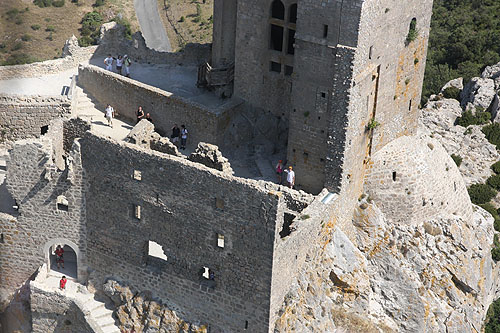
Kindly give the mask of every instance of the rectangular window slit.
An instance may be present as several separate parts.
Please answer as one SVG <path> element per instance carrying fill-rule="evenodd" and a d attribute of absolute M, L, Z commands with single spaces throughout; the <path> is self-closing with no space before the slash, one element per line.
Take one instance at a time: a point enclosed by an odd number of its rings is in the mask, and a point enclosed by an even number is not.
<path fill-rule="evenodd" d="M 139 205 L 135 205 L 134 208 L 134 214 L 135 218 L 140 219 L 141 219 L 141 206 Z"/>
<path fill-rule="evenodd" d="M 162 260 L 167 261 L 168 259 L 167 255 L 165 254 L 162 246 L 157 243 L 153 241 L 149 240 L 148 245 L 148 255 L 152 257 L 158 258 Z"/>
<path fill-rule="evenodd" d="M 281 64 L 276 62 L 271 61 L 270 64 L 270 71 L 273 72 L 281 73 Z"/>
<path fill-rule="evenodd" d="M 323 38 L 326 38 L 328 35 L 328 25 L 323 25 Z"/>
<path fill-rule="evenodd" d="M 217 242 L 217 246 L 221 248 L 224 248 L 224 235 L 220 234 L 218 234 Z"/>
<path fill-rule="evenodd" d="M 48 131 L 49 126 L 47 125 L 43 126 L 42 126 L 40 130 L 41 134 L 42 135 L 46 134 Z"/>
<path fill-rule="evenodd" d="M 138 170 L 134 170 L 133 173 L 133 179 L 140 181 L 142 180 L 142 172 Z"/>
<path fill-rule="evenodd" d="M 57 206 L 57 210 L 62 211 L 66 211 L 66 213 L 69 209 L 69 206 L 68 201 L 65 196 L 61 195 L 57 197 L 57 202 L 56 200 Z"/>

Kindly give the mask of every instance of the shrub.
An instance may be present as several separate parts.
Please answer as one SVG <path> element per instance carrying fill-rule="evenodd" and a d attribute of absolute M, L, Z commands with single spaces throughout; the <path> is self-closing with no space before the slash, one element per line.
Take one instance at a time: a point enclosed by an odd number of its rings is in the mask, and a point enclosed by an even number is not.
<path fill-rule="evenodd" d="M 40 25 L 36 24 L 32 25 L 31 24 L 31 28 L 36 31 L 37 30 L 41 29 L 40 28 Z"/>
<path fill-rule="evenodd" d="M 53 0 L 52 5 L 52 6 L 57 7 L 63 7 L 65 3 L 65 0 Z"/>
<path fill-rule="evenodd" d="M 124 37 L 130 40 L 132 39 L 132 35 L 130 22 L 126 19 L 127 18 L 117 16 L 111 21 L 113 21 L 121 25 L 125 28 Z"/>
<path fill-rule="evenodd" d="M 485 322 L 484 332 L 487 333 L 495 333 L 500 332 L 500 299 L 497 299 L 489 306 L 486 317 Z M 493 248 L 495 249 L 492 249 L 492 256 L 495 261 L 495 256 L 498 256 L 498 252 L 494 255 L 494 250 L 498 249 L 497 248 Z M 495 240 L 496 236 L 495 234 L 494 242 L 495 244 Z"/>
<path fill-rule="evenodd" d="M 48 32 L 53 32 L 55 31 L 55 27 L 50 25 L 46 27 L 45 31 Z"/>
<path fill-rule="evenodd" d="M 489 142 L 495 145 L 496 145 L 497 149 L 500 148 L 500 124 L 496 123 L 493 123 L 482 128 L 482 131 L 485 135 Z"/>
<path fill-rule="evenodd" d="M 495 230 L 500 232 L 500 216 L 497 210 L 491 203 L 485 203 L 487 204 L 478 205 L 490 213 L 494 219 L 494 226 Z"/>
<path fill-rule="evenodd" d="M 487 184 L 493 188 L 497 190 L 499 190 L 500 188 L 500 175 L 493 175 L 487 179 Z"/>
<path fill-rule="evenodd" d="M 45 7 L 50 7 L 52 4 L 52 0 L 34 0 L 34 2 L 33 3 L 38 6 L 42 8 Z"/>
<path fill-rule="evenodd" d="M 491 118 L 491 114 L 488 112 L 478 112 L 474 115 L 473 116 L 472 111 L 468 110 L 470 111 L 463 112 L 462 117 L 457 118 L 457 125 L 464 126 L 462 127 L 467 127 L 470 125 L 481 125 L 487 123 Z"/>
<path fill-rule="evenodd" d="M 39 60 L 29 55 L 22 53 L 19 54 L 13 54 L 8 57 L 3 63 L 2 61 L 2 65 L 10 66 L 11 65 L 25 64 L 32 63 L 37 61 Z"/>
<path fill-rule="evenodd" d="M 93 45 L 94 40 L 89 36 L 83 36 L 78 39 L 79 46 L 84 47 L 88 46 Z"/>
<path fill-rule="evenodd" d="M 497 161 L 497 162 L 492 165 L 491 164 L 491 168 L 496 174 L 500 174 L 500 161 Z"/>
<path fill-rule="evenodd" d="M 461 164 L 463 159 L 462 158 L 460 155 L 451 154 L 451 157 L 454 161 L 458 168 Z"/>
<path fill-rule="evenodd" d="M 79 46 L 87 46 L 97 44 L 99 36 L 99 28 L 103 21 L 101 14 L 97 11 L 93 11 L 85 14 L 82 20 L 81 25 L 82 23 L 81 33 L 82 37 L 79 40 Z"/>
<path fill-rule="evenodd" d="M 471 200 L 473 203 L 478 205 L 487 203 L 488 202 L 496 195 L 496 190 L 485 184 L 473 184 L 468 188 L 468 192 Z"/>
<path fill-rule="evenodd" d="M 22 43 L 18 42 L 19 43 L 14 44 L 11 49 L 11 51 L 16 51 L 22 49 L 20 48 L 24 48 L 23 47 Z"/>
<path fill-rule="evenodd" d="M 461 90 L 456 87 L 450 86 L 443 90 L 443 96 L 448 99 L 454 99 L 460 101 L 460 94 Z"/>
<path fill-rule="evenodd" d="M 32 40 L 32 37 L 28 34 L 24 34 L 21 38 L 21 40 L 26 42 Z"/>
<path fill-rule="evenodd" d="M 179 21 L 180 22 L 184 22 L 185 21 L 185 17 L 183 16 L 182 15 Z"/>
<path fill-rule="evenodd" d="M 93 6 L 95 7 L 99 7 L 104 5 L 105 4 L 105 0 L 96 0 Z"/>
<path fill-rule="evenodd" d="M 53 36 L 52 31 L 49 35 L 49 36 L 46 37 L 47 40 L 52 41 L 53 40 Z"/>
<path fill-rule="evenodd" d="M 8 19 L 12 19 L 16 17 L 19 13 L 19 10 L 15 8 L 13 9 L 11 9 L 6 12 L 7 18 Z"/>
<path fill-rule="evenodd" d="M 16 19 L 15 24 L 20 25 L 24 23 L 24 20 L 20 17 Z"/>

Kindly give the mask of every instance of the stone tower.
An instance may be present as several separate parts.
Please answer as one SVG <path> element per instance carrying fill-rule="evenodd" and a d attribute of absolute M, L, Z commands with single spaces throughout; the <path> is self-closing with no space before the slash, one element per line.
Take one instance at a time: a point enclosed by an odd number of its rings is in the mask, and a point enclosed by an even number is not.
<path fill-rule="evenodd" d="M 235 62 L 234 95 L 245 100 L 249 107 L 287 118 L 289 125 L 287 155 L 288 163 L 294 166 L 298 185 L 315 194 L 325 187 L 334 192 L 340 191 L 344 184 L 361 184 L 364 171 L 364 164 L 370 155 L 395 138 L 415 133 L 417 125 L 417 113 L 425 65 L 427 45 L 433 1 L 405 2 L 390 0 L 321 0 L 312 1 L 292 0 L 253 0 L 249 1 L 215 0 L 212 61 L 215 66 L 222 66 Z"/>

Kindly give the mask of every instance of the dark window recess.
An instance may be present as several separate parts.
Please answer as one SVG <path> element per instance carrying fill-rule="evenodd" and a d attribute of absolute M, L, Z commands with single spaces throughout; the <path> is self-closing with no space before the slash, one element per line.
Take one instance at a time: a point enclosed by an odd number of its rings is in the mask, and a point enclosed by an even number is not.
<path fill-rule="evenodd" d="M 47 125 L 43 126 L 42 126 L 40 130 L 41 135 L 43 135 L 47 133 L 48 131 L 49 126 Z"/>
<path fill-rule="evenodd" d="M 292 54 L 293 56 L 294 52 L 295 34 L 295 30 L 291 29 L 289 29 L 288 32 L 288 37 L 287 52 L 288 54 Z"/>
<path fill-rule="evenodd" d="M 373 47 L 374 46 L 370 46 L 369 51 L 369 59 L 372 59 Z"/>
<path fill-rule="evenodd" d="M 291 76 L 293 73 L 293 67 L 291 66 L 285 65 L 285 75 L 287 76 Z"/>
<path fill-rule="evenodd" d="M 297 19 L 297 4 L 293 4 L 290 6 L 289 13 L 289 22 L 292 23 L 296 23 Z"/>
<path fill-rule="evenodd" d="M 328 25 L 323 25 L 323 38 L 326 38 L 328 35 Z"/>
<path fill-rule="evenodd" d="M 410 99 L 409 104 L 409 111 L 411 111 L 412 102 Z"/>
<path fill-rule="evenodd" d="M 295 217 L 295 215 L 287 213 L 284 213 L 284 223 L 282 229 L 279 234 L 280 234 L 280 237 L 283 238 L 291 234 L 293 230 L 291 227 L 291 225 Z"/>
<path fill-rule="evenodd" d="M 325 92 L 321 92 L 321 96 L 322 98 L 326 98 L 326 93 Z"/>
<path fill-rule="evenodd" d="M 392 177 L 393 181 L 396 181 L 397 177 L 397 175 L 395 171 L 393 172 L 392 173 Z"/>
<path fill-rule="evenodd" d="M 249 329 L 248 328 L 248 324 L 249 324 L 247 320 L 245 322 L 245 330 Z"/>
<path fill-rule="evenodd" d="M 4 243 L 5 242 L 4 239 L 4 235 L 2 232 L 0 235 L 0 243 Z"/>
<path fill-rule="evenodd" d="M 57 210 L 62 211 L 66 211 L 66 213 L 69 209 L 69 205 L 67 199 L 63 196 L 62 195 L 57 198 Z"/>
<path fill-rule="evenodd" d="M 270 71 L 280 73 L 281 71 L 281 65 L 282 64 L 271 61 L 270 64 Z"/>
<path fill-rule="evenodd" d="M 283 47 L 284 28 L 276 25 L 271 25 L 271 30 L 270 49 L 278 51 L 282 51 Z"/>
<path fill-rule="evenodd" d="M 282 20 L 284 20 L 285 16 L 285 7 L 283 3 L 279 0 L 274 0 L 271 7 L 271 17 L 274 18 Z"/>

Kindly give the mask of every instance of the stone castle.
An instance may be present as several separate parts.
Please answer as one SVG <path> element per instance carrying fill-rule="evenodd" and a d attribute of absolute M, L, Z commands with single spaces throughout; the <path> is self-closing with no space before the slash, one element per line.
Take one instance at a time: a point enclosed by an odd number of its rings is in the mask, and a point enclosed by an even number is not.
<path fill-rule="evenodd" d="M 178 55 L 147 50 L 142 39 L 121 40 L 119 26 L 104 27 L 100 46 L 82 49 L 69 42 L 64 60 L 49 62 L 51 66 L 101 58 L 105 53 L 124 48 L 136 61 L 197 69 L 197 93 L 168 91 L 87 64 L 81 65 L 66 97 L 0 96 L 0 127 L 3 139 L 11 140 L 6 165 L 6 198 L 16 209 L 0 214 L 0 296 L 5 310 L 23 284 L 29 290 L 32 332 L 116 332 L 115 322 L 102 323 L 78 301 L 78 295 L 63 302 L 44 283 L 54 266 L 53 246 L 63 244 L 74 257 L 76 269 L 73 278 L 98 296 L 109 279 L 120 281 L 139 291 L 149 291 L 195 331 L 222 332 L 271 332 L 283 314 L 292 283 L 301 276 L 312 256 L 314 244 L 333 242 L 327 231 L 338 227 L 354 242 L 353 214 L 363 193 L 367 193 L 394 224 L 411 225 L 445 212 L 471 220 L 472 208 L 463 180 L 448 154 L 432 140 L 417 138 L 418 112 L 433 2 L 362 1 L 216 0 L 214 7 L 214 34 L 212 48 L 190 46 Z M 287 188 L 266 177 L 242 176 L 223 156 L 239 156 L 237 150 L 244 146 L 260 153 L 281 156 L 295 169 L 298 190 Z M 134 119 L 138 104 L 147 107 L 154 120 L 154 127 L 143 120 L 120 140 L 96 131 L 96 121 L 85 117 L 86 97 L 98 104 L 112 104 L 123 119 Z M 188 124 L 192 154 L 183 156 L 166 138 L 173 123 Z M 338 274 L 329 275 L 334 286 L 346 287 Z M 0 69 L 0 73 L 18 73 L 24 66 Z M 445 182 L 433 171 L 449 172 Z"/>

